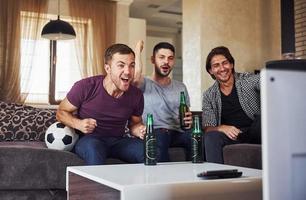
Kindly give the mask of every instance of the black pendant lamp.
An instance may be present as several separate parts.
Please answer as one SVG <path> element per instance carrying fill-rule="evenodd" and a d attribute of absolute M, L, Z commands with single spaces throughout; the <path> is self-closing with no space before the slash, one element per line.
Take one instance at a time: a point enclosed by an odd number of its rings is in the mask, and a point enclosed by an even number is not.
<path fill-rule="evenodd" d="M 76 34 L 71 24 L 62 20 L 61 20 L 59 15 L 60 9 L 59 0 L 58 1 L 58 19 L 56 20 L 52 20 L 45 25 L 42 30 L 41 35 L 44 38 L 51 40 L 65 40 L 74 39 L 76 36 Z"/>

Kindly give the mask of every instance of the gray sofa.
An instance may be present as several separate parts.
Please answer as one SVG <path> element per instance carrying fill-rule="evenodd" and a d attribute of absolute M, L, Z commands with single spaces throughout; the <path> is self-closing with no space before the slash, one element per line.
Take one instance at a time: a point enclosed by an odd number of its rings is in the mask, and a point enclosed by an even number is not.
<path fill-rule="evenodd" d="M 56 121 L 55 116 L 55 110 L 42 109 L 11 103 L 0 102 L 0 191 L 0 200 L 33 200 L 66 199 L 65 181 L 66 166 L 81 165 L 85 163 L 77 156 L 70 152 L 54 150 L 46 148 L 44 141 L 44 134 L 47 128 Z"/>
<path fill-rule="evenodd" d="M 44 135 L 47 128 L 56 121 L 55 114 L 56 110 L 36 108 L 13 103 L 0 102 L 0 197 L 1 200 L 11 200 L 15 199 L 20 200 L 57 200 L 66 199 L 65 183 L 66 169 L 67 166 L 83 165 L 85 163 L 75 154 L 70 152 L 54 150 L 46 148 L 44 141 Z M 226 164 L 255 168 L 261 169 L 261 145 L 241 144 L 236 145 L 229 145 L 224 148 L 224 160 Z M 170 148 L 169 152 L 171 161 L 175 162 L 180 161 L 184 161 L 185 157 L 183 148 Z M 123 162 L 117 159 L 108 159 L 106 164 L 117 164 Z M 201 112 L 194 112 L 194 114 L 201 116 Z"/>

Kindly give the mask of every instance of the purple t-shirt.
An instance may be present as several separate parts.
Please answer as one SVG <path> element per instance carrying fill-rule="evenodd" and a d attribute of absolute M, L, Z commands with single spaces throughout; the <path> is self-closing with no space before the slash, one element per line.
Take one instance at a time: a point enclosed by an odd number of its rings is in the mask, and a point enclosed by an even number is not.
<path fill-rule="evenodd" d="M 115 98 L 109 95 L 103 86 L 103 82 L 104 76 L 100 75 L 83 79 L 75 83 L 71 90 L 67 93 L 67 98 L 69 102 L 78 108 L 78 116 L 80 119 L 89 118 L 94 118 L 97 122 L 97 126 L 92 134 L 100 136 L 122 136 L 125 132 L 125 126 L 128 119 L 132 116 L 141 116 L 143 111 L 144 105 L 144 100 L 142 92 L 136 87 L 131 85 L 127 91 L 123 95 L 118 98 Z"/>

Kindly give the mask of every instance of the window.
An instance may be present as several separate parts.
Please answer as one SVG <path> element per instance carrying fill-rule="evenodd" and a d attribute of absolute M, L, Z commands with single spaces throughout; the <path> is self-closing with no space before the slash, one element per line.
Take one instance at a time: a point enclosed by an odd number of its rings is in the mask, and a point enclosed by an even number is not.
<path fill-rule="evenodd" d="M 48 51 L 49 43 L 47 40 L 40 40 L 36 42 L 30 39 L 22 39 L 21 42 L 21 89 L 22 93 L 28 93 L 28 97 L 27 102 L 36 103 L 48 103 L 48 98 L 49 76 L 49 72 L 50 52 Z M 36 46 L 40 51 L 34 51 Z"/>
<path fill-rule="evenodd" d="M 55 87 L 55 100 L 57 101 L 62 99 L 65 98 L 66 94 L 70 89 L 73 84 L 78 80 L 81 79 L 81 76 L 77 61 L 76 54 L 74 49 L 74 45 L 73 41 L 69 40 L 71 41 L 58 41 L 57 46 L 57 54 L 58 60 L 57 65 Z"/>
<path fill-rule="evenodd" d="M 76 81 L 81 79 L 81 75 L 75 50 L 74 41 L 72 40 L 51 41 L 44 39 L 35 40 L 21 36 L 21 89 L 22 93 L 28 95 L 25 103 L 46 104 L 58 104 L 66 95 Z M 30 17 L 27 12 L 22 12 L 21 22 L 21 26 L 26 26 L 26 18 Z M 82 22 L 82 24 L 77 26 L 86 29 L 86 24 Z M 46 19 L 40 19 L 45 24 L 49 21 Z M 69 21 L 68 19 L 64 19 L 65 21 Z"/>

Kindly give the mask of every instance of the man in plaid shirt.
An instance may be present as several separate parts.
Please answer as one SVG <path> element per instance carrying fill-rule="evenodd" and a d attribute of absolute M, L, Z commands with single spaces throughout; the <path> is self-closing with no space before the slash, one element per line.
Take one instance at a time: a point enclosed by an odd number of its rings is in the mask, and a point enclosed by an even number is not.
<path fill-rule="evenodd" d="M 206 70 L 216 82 L 207 90 L 204 92 L 203 97 L 202 110 L 203 108 L 202 125 L 205 132 L 204 139 L 205 143 L 206 159 L 208 162 L 223 163 L 223 152 L 222 150 L 225 145 L 240 143 L 260 143 L 261 128 L 260 121 L 260 77 L 258 74 L 248 73 L 239 73 L 235 72 L 234 67 L 235 62 L 228 48 L 222 46 L 212 49 L 207 58 L 206 63 Z"/>

